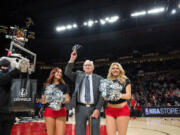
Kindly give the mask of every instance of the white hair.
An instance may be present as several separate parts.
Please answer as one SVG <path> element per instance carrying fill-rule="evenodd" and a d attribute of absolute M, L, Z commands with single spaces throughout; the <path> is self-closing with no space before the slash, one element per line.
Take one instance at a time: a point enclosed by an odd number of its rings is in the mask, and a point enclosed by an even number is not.
<path fill-rule="evenodd" d="M 94 68 L 94 64 L 93 61 L 89 60 L 85 60 L 84 64 L 82 65 L 84 66 L 86 62 L 90 62 L 90 63 Z"/>

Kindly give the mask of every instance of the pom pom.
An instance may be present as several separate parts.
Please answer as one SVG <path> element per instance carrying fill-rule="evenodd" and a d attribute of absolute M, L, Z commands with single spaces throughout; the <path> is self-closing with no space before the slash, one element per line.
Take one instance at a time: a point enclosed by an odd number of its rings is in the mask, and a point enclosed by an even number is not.
<path fill-rule="evenodd" d="M 106 97 L 107 100 L 111 101 L 115 101 L 119 100 L 122 96 L 121 92 L 123 88 L 123 86 L 118 83 L 112 83 L 114 82 L 108 79 L 104 79 L 100 81 L 100 86 L 99 88 L 102 95 L 102 97 Z"/>
<path fill-rule="evenodd" d="M 49 103 L 50 103 L 48 107 L 52 108 L 54 110 L 59 110 L 61 109 L 61 105 L 65 100 L 65 96 L 61 90 L 59 89 L 54 85 L 50 85 L 46 87 L 45 92 L 46 101 Z"/>

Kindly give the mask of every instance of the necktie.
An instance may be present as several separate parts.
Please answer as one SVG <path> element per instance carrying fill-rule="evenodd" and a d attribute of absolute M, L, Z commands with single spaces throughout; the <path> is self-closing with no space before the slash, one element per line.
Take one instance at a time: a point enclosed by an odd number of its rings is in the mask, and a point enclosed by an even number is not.
<path fill-rule="evenodd" d="M 85 100 L 88 104 L 90 101 L 90 87 L 89 76 L 86 76 L 85 79 Z"/>

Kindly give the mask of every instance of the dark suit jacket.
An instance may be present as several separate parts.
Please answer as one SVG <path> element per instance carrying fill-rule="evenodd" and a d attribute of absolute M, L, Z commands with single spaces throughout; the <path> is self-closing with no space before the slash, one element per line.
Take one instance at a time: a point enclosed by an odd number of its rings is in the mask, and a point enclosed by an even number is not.
<path fill-rule="evenodd" d="M 74 71 L 72 71 L 73 67 L 74 64 L 72 63 L 68 63 L 65 69 L 65 75 L 73 81 L 75 82 L 75 89 L 72 96 L 71 103 L 72 103 L 72 107 L 76 107 L 77 102 L 80 102 L 80 93 L 81 87 L 83 80 L 85 77 L 85 72 L 81 71 L 72 72 Z M 103 79 L 102 77 L 96 74 L 92 74 L 93 88 L 94 102 L 96 110 L 97 108 L 100 112 L 102 106 L 104 102 L 103 97 L 102 97 L 100 92 L 99 90 L 100 80 Z"/>
<path fill-rule="evenodd" d="M 20 74 L 20 71 L 18 69 L 14 68 L 7 71 L 9 72 L 5 73 L 4 73 L 2 69 L 0 69 L 0 112 L 5 113 L 9 113 L 9 108 L 10 92 L 11 82 L 14 77 Z"/>

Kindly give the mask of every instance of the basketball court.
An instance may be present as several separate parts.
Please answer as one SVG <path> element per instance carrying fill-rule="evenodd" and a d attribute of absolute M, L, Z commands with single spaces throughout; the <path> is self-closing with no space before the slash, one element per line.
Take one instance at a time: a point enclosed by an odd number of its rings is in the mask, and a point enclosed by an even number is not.
<path fill-rule="evenodd" d="M 146 117 L 142 118 L 131 119 L 128 128 L 127 135 L 179 135 L 180 133 L 180 118 L 164 118 L 166 117 L 158 118 L 153 118 L 149 117 L 145 118 Z M 26 118 L 28 119 L 22 120 L 20 121 L 15 124 L 12 130 L 12 131 L 11 135 L 47 135 L 45 124 L 43 119 L 36 119 Z M 73 116 L 71 119 L 70 117 L 66 125 L 66 135 L 75 135 L 75 121 Z M 105 120 L 104 118 L 101 118 L 101 128 L 100 126 L 101 135 L 107 135 L 106 131 Z M 85 135 L 89 135 L 87 130 L 87 134 Z"/>

